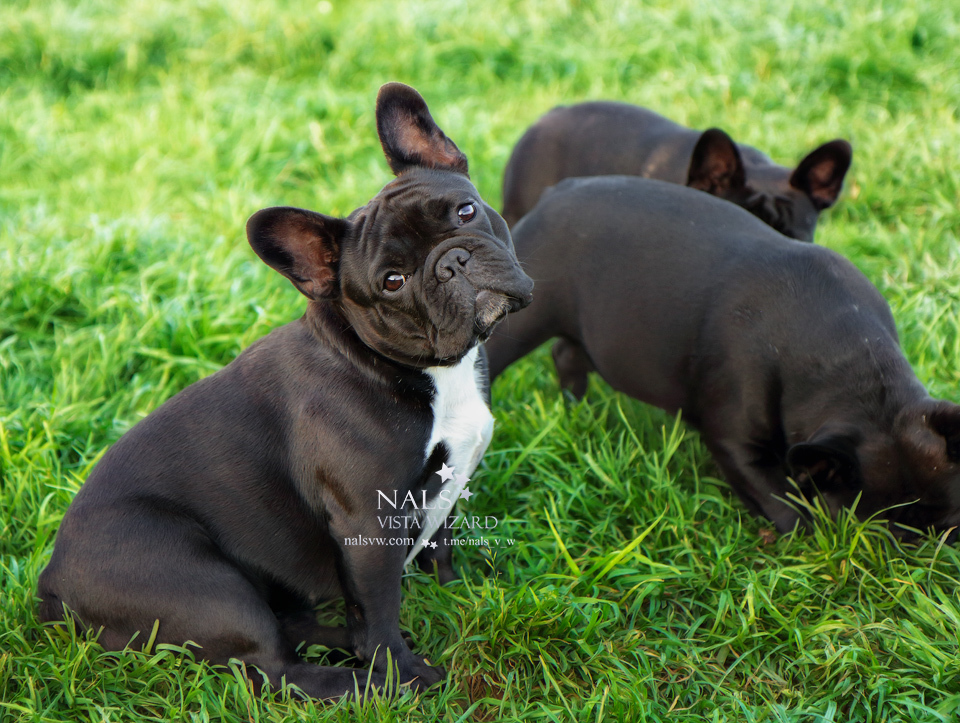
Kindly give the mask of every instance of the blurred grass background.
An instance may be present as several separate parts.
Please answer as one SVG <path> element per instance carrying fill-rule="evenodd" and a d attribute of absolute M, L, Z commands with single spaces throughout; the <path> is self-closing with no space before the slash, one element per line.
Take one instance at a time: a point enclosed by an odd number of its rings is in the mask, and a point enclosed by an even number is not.
<path fill-rule="evenodd" d="M 696 128 L 718 125 L 787 166 L 834 136 L 850 139 L 856 151 L 843 200 L 822 219 L 816 240 L 851 257 L 892 304 L 907 354 L 933 394 L 960 402 L 960 175 L 960 6 L 936 0 L 813 2 L 553 0 L 464 1 L 166 0 L 3 0 L 0 20 L 0 721 L 522 720 L 527 721 L 955 721 L 960 713 L 960 554 L 934 537 L 902 549 L 877 525 L 819 519 L 813 532 L 774 539 L 730 497 L 695 435 L 662 413 L 613 393 L 596 379 L 584 404 L 564 406 L 544 349 L 514 366 L 493 388 L 498 429 L 484 467 L 475 474 L 470 510 L 497 516 L 515 546 L 492 556 L 470 546 L 455 553 L 465 580 L 443 588 L 419 573 L 406 578 L 403 620 L 422 652 L 449 669 L 448 681 L 418 699 L 324 705 L 252 695 L 242 682 L 165 649 L 146 653 L 105 653 L 85 636 L 40 628 L 32 595 L 64 509 L 100 454 L 130 426 L 178 390 L 227 363 L 253 340 L 299 315 L 305 305 L 294 289 L 258 261 L 243 238 L 244 220 L 260 207 L 285 203 L 343 216 L 367 201 L 390 177 L 375 134 L 373 103 L 380 84 L 399 79 L 422 92 L 436 120 L 468 155 L 473 179 L 486 199 L 499 208 L 501 174 L 513 144 L 527 126 L 556 104 L 603 98 L 639 103 Z"/>

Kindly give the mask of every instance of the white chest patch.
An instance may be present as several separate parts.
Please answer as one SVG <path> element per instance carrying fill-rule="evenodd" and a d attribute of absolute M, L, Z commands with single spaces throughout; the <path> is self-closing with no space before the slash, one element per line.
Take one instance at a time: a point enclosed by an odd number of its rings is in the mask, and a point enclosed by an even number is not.
<path fill-rule="evenodd" d="M 432 407 L 434 418 L 433 427 L 425 451 L 426 460 L 438 444 L 443 443 L 448 451 L 447 465 L 455 469 L 456 475 L 444 482 L 436 498 L 436 508 L 425 511 L 420 535 L 404 563 L 409 564 L 423 548 L 423 542 L 430 540 L 450 513 L 467 482 L 467 478 L 474 472 L 491 440 L 494 419 L 483 398 L 479 373 L 475 367 L 480 348 L 474 348 L 454 367 L 433 367 L 425 370 L 433 380 L 435 391 Z"/>

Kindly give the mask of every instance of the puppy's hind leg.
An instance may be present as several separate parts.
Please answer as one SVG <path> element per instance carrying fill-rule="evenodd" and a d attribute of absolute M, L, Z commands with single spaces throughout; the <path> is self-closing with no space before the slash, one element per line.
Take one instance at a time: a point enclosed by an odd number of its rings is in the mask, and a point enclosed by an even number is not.
<path fill-rule="evenodd" d="M 302 660 L 295 649 L 302 642 L 346 649 L 351 649 L 346 629 L 319 625 L 308 611 L 278 618 L 262 599 L 251 589 L 254 594 L 244 598 L 234 595 L 217 607 L 201 614 L 197 622 L 216 632 L 216 636 L 208 635 L 201 638 L 201 655 L 215 663 L 224 664 L 232 658 L 240 659 L 246 664 L 248 677 L 255 682 L 275 688 L 294 686 L 304 697 L 316 699 L 336 699 L 358 692 L 362 697 L 369 687 L 384 691 L 388 678 L 384 673 L 349 667 L 321 666 Z M 215 626 L 217 621 L 226 626 L 217 630 Z"/>
<path fill-rule="evenodd" d="M 245 576 L 226 561 L 219 564 L 208 562 L 203 566 L 208 569 L 192 571 L 207 584 L 195 587 L 180 597 L 176 611 L 169 611 L 161 621 L 162 634 L 165 620 L 169 622 L 168 629 L 177 631 L 175 637 L 180 640 L 193 640 L 202 647 L 198 654 L 215 664 L 224 664 L 235 658 L 262 672 L 271 687 L 296 686 L 306 698 L 335 699 L 359 691 L 362 695 L 368 683 L 374 688 L 383 689 L 387 681 L 383 673 L 347 667 L 320 666 L 304 661 L 295 651 L 300 642 L 323 644 L 329 647 L 350 647 L 345 629 L 320 626 L 306 611 L 278 618 L 261 593 Z M 253 672 L 250 676 L 254 681 L 261 676 Z"/>
<path fill-rule="evenodd" d="M 381 690 L 386 686 L 386 676 L 382 673 L 347 667 L 320 666 L 304 661 L 295 651 L 300 642 L 351 649 L 345 628 L 320 626 L 308 611 L 278 618 L 258 591 L 237 571 L 225 564 L 219 575 L 203 574 L 202 578 L 215 584 L 204 586 L 212 595 L 199 590 L 181 597 L 182 604 L 161 619 L 161 636 L 170 637 L 170 630 L 176 630 L 175 640 L 193 640 L 201 647 L 197 654 L 215 664 L 225 664 L 236 657 L 248 666 L 248 674 L 252 680 L 278 688 L 284 685 L 296 686 L 306 698 L 335 699 L 359 691 L 362 695 L 368 685 Z M 165 621 L 169 632 L 163 635 Z"/>
<path fill-rule="evenodd" d="M 68 525 L 67 534 L 74 533 L 73 545 L 63 548 L 40 577 L 41 618 L 53 621 L 63 618 L 63 604 L 89 629 L 103 629 L 98 641 L 109 650 L 143 646 L 159 619 L 155 642 L 194 647 L 197 657 L 216 665 L 226 665 L 232 658 L 245 662 L 252 680 L 262 683 L 264 675 L 273 687 L 292 683 L 311 698 L 337 698 L 367 686 L 368 670 L 310 664 L 301 659 L 265 596 L 267 592 L 217 551 L 202 532 L 184 521 L 141 514 L 138 520 L 140 537 L 133 540 L 109 535 L 118 524 L 116 515 L 104 520 L 89 516 L 108 540 L 123 539 L 127 542 L 124 555 L 103 555 L 100 548 L 88 544 L 101 539 L 82 535 Z M 373 687 L 384 688 L 387 676 L 375 670 L 369 678 Z"/>
<path fill-rule="evenodd" d="M 336 648 L 352 652 L 352 645 L 348 628 L 341 626 L 327 626 L 321 625 L 317 622 L 315 610 L 307 609 L 302 609 L 296 611 L 281 613 L 277 616 L 285 638 L 293 647 L 317 645 L 329 648 Z"/>
<path fill-rule="evenodd" d="M 318 666 L 299 659 L 292 659 L 280 668 L 268 669 L 261 668 L 269 679 L 269 683 L 272 687 L 295 686 L 305 697 L 322 700 L 338 699 L 346 695 L 359 694 L 361 698 L 372 689 L 383 692 L 386 687 L 386 675 L 378 672 L 346 667 Z M 256 672 L 248 671 L 248 675 L 252 680 L 260 677 Z"/>
<path fill-rule="evenodd" d="M 560 337 L 552 347 L 552 355 L 559 379 L 560 386 L 562 390 L 569 393 L 578 401 L 585 396 L 588 384 L 588 374 L 595 369 L 583 346 L 565 337 Z"/>

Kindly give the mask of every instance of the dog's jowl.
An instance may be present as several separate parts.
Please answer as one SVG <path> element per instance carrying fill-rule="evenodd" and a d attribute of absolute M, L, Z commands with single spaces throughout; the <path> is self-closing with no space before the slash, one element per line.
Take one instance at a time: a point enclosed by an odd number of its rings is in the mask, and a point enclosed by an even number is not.
<path fill-rule="evenodd" d="M 440 680 L 444 672 L 410 651 L 399 628 L 401 576 L 409 545 L 378 525 L 378 493 L 433 499 L 439 492 L 437 472 L 445 464 L 469 475 L 490 440 L 492 421 L 486 406 L 486 378 L 479 346 L 505 314 L 529 304 L 533 284 L 517 263 L 505 222 L 483 201 L 467 176 L 467 159 L 434 123 L 420 95 L 396 82 L 382 87 L 377 102 L 377 127 L 385 155 L 397 177 L 368 203 L 343 220 L 296 208 L 268 208 L 252 216 L 246 229 L 255 253 L 294 284 L 308 299 L 306 314 L 255 343 L 224 369 L 182 391 L 130 430 L 103 456 L 65 515 L 50 563 L 38 580 L 42 619 L 60 621 L 66 612 L 100 634 L 100 644 L 111 650 L 145 643 L 158 620 L 156 642 L 197 645 L 197 655 L 218 664 L 237 658 L 262 671 L 273 686 L 284 680 L 312 698 L 336 697 L 365 686 L 368 671 L 308 664 L 295 652 L 301 643 L 344 647 L 373 665 L 372 684 L 384 686 L 390 654 L 399 681 L 422 689 Z M 319 600 L 345 598 L 346 628 L 320 627 L 312 611 Z M 441 579 L 452 577 L 448 549 L 427 562 L 439 564 Z"/>
<path fill-rule="evenodd" d="M 819 213 L 836 202 L 852 157 L 851 145 L 841 138 L 825 143 L 807 154 L 793 170 L 779 165 L 755 148 L 734 142 L 722 129 L 714 128 L 701 132 L 680 125 L 645 108 L 617 102 L 591 102 L 552 109 L 527 130 L 514 149 L 503 177 L 503 215 L 511 227 L 535 205 L 543 190 L 568 177 L 626 174 L 646 177 L 697 188 L 745 208 L 776 230 L 797 240 L 812 241 Z"/>
<path fill-rule="evenodd" d="M 892 313 L 882 296 L 854 265 L 832 250 L 785 238 L 737 206 L 684 187 L 627 175 L 566 179 L 548 191 L 512 231 L 518 257 L 538 285 L 535 303 L 499 327 L 487 345 L 492 379 L 516 359 L 552 337 L 560 336 L 553 353 L 562 385 L 579 397 L 586 391 L 588 371 L 595 370 L 615 389 L 683 416 L 698 429 L 728 481 L 750 509 L 771 519 L 781 531 L 791 530 L 800 517 L 788 497 L 796 493 L 789 476 L 810 499 L 819 493 L 831 512 L 856 503 L 859 516 L 881 513 L 909 527 L 948 529 L 960 523 L 960 405 L 931 398 L 913 372 L 900 347 Z"/>

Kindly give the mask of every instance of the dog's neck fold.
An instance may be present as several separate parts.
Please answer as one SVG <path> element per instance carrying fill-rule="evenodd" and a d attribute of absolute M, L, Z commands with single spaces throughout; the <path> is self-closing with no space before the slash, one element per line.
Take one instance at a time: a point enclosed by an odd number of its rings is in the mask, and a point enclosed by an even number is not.
<path fill-rule="evenodd" d="M 302 320 L 311 334 L 319 340 L 324 348 L 336 351 L 342 359 L 353 367 L 366 378 L 379 384 L 394 386 L 397 382 L 412 377 L 423 377 L 422 373 L 373 351 L 357 334 L 335 300 L 330 301 L 310 301 Z"/>

